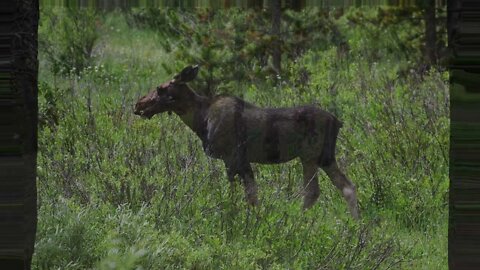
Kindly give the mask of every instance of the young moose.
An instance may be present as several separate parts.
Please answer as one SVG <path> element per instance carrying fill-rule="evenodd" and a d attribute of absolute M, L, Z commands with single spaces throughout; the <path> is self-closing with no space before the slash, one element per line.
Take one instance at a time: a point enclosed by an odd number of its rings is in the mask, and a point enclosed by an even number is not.
<path fill-rule="evenodd" d="M 258 202 L 257 195 L 257 188 L 250 163 L 274 164 L 286 162 L 298 157 L 301 161 L 303 167 L 304 181 L 304 209 L 311 207 L 319 197 L 319 189 L 317 177 L 317 167 L 323 168 L 333 183 L 342 193 L 348 204 L 350 212 L 355 219 L 359 216 L 355 187 L 351 181 L 339 170 L 335 157 L 335 146 L 338 133 L 342 124 L 336 117 L 329 113 L 313 106 L 306 106 L 290 108 L 260 108 L 233 96 L 221 95 L 209 98 L 196 94 L 186 83 L 193 80 L 198 72 L 198 66 L 189 66 L 185 68 L 170 81 L 159 86 L 137 102 L 134 113 L 145 118 L 150 118 L 154 115 L 163 112 L 176 113 L 186 125 L 190 127 L 201 140 L 206 154 L 212 157 L 222 159 L 226 166 L 229 182 L 233 184 L 235 176 L 239 175 L 242 180 L 248 203 L 255 206 Z"/>

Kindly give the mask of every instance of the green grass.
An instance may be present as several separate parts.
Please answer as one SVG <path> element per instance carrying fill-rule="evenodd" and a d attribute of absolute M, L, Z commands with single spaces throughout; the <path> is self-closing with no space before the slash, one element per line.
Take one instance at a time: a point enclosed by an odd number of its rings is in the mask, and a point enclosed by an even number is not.
<path fill-rule="evenodd" d="M 362 39 L 363 28 L 347 27 L 341 18 L 338 22 L 349 40 L 351 51 L 348 61 L 338 61 L 335 46 L 325 50 L 310 50 L 295 62 L 285 62 L 286 73 L 295 75 L 305 67 L 311 76 L 307 86 L 295 87 L 287 78 L 276 85 L 260 81 L 231 90 L 253 103 L 275 107 L 314 103 L 336 114 L 344 123 L 338 142 L 337 155 L 342 168 L 357 186 L 363 219 L 357 223 L 350 218 L 345 202 L 323 172 L 320 176 L 321 195 L 317 204 L 307 212 L 301 212 L 301 167 L 298 161 L 277 165 L 255 165 L 254 170 L 259 187 L 261 205 L 253 210 L 244 203 L 241 186 L 231 194 L 222 161 L 205 157 L 199 139 L 174 115 L 160 115 L 145 121 L 132 114 L 132 108 L 137 99 L 151 88 L 171 78 L 162 68 L 162 63 L 173 64 L 177 56 L 163 51 L 159 41 L 162 37 L 156 31 L 128 26 L 122 14 L 112 13 L 103 18 L 97 30 L 101 34 L 94 49 L 94 62 L 79 74 L 56 75 L 51 72 L 51 65 L 40 51 L 40 117 L 38 169 L 39 216 L 33 269 L 359 269 L 447 269 L 448 119 L 448 79 L 445 72 L 433 70 L 421 77 L 413 71 L 404 77 L 396 75 L 406 63 L 394 52 L 378 50 L 381 57 L 373 64 L 368 53 L 375 40 Z"/>

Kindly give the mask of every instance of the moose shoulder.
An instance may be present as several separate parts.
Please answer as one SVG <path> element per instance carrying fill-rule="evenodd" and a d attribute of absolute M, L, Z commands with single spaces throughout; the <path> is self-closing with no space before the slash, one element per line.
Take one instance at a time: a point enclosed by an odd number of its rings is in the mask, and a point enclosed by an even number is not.
<path fill-rule="evenodd" d="M 158 113 L 167 112 L 174 112 L 196 133 L 201 140 L 206 154 L 212 157 L 222 159 L 226 166 L 229 181 L 233 184 L 236 175 L 240 176 L 245 190 L 247 201 L 253 205 L 258 204 L 257 189 L 250 163 L 258 163 L 269 164 L 286 162 L 298 157 L 302 163 L 304 178 L 304 209 L 309 208 L 314 204 L 319 195 L 317 172 L 318 167 L 322 168 L 327 174 L 335 186 L 341 191 L 347 202 L 350 211 L 354 218 L 359 217 L 355 187 L 351 181 L 339 170 L 335 157 L 335 146 L 338 133 L 342 124 L 335 116 L 314 106 L 305 106 L 290 108 L 261 108 L 233 96 L 221 95 L 211 98 L 198 95 L 185 84 L 193 80 L 198 72 L 198 66 L 189 66 L 184 69 L 170 81 L 161 85 L 140 99 L 135 106 L 135 114 L 148 118 Z"/>

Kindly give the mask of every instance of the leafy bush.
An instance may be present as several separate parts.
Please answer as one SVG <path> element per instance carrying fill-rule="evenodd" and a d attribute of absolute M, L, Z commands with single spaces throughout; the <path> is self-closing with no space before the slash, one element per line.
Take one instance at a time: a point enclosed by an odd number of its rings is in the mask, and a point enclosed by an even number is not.
<path fill-rule="evenodd" d="M 65 9 L 55 9 L 51 10 L 45 9 L 40 10 L 42 19 L 39 25 L 39 47 L 41 52 L 44 53 L 45 57 L 52 66 L 51 69 L 54 74 L 60 73 L 65 74 L 71 72 L 78 73 L 93 62 L 94 46 L 99 37 L 98 28 L 100 22 L 100 18 L 95 10 L 83 8 L 69 8 Z"/>
<path fill-rule="evenodd" d="M 293 60 L 300 56 L 309 48 L 325 49 L 332 45 L 337 45 L 345 42 L 334 21 L 330 14 L 316 9 L 301 12 L 287 11 L 284 15 L 282 31 L 278 37 L 271 33 L 270 13 L 266 12 L 257 12 L 250 10 L 231 9 L 214 11 L 200 9 L 193 13 L 175 11 L 167 9 L 149 9 L 134 10 L 130 15 L 130 24 L 142 28 L 149 28 L 161 33 L 163 49 L 167 52 L 172 52 L 177 59 L 175 65 L 162 65 L 168 73 L 172 73 L 176 70 L 188 64 L 197 63 L 202 65 L 199 82 L 196 86 L 208 95 L 218 92 L 233 92 L 237 87 L 231 83 L 242 86 L 247 82 L 255 82 L 276 75 L 271 66 L 271 57 L 274 40 L 280 40 L 281 48 L 286 60 Z"/>
<path fill-rule="evenodd" d="M 39 122 L 40 126 L 47 126 L 53 128 L 58 124 L 59 120 L 63 117 L 64 109 L 61 103 L 63 102 L 62 95 L 64 94 L 60 89 L 52 87 L 48 84 L 44 82 L 40 82 L 38 87 L 39 91 Z"/>

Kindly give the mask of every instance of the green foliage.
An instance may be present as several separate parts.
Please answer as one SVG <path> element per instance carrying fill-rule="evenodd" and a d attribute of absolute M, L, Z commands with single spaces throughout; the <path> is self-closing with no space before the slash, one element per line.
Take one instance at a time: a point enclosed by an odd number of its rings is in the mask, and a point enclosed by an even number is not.
<path fill-rule="evenodd" d="M 252 11 L 241 11 L 237 9 L 226 11 L 214 11 L 201 9 L 192 14 L 188 12 L 176 12 L 172 10 L 156 9 L 145 9 L 132 12 L 131 17 L 132 24 L 141 28 L 146 27 L 153 29 L 161 34 L 163 38 L 161 42 L 164 50 L 175 55 L 176 61 L 175 65 L 164 64 L 163 68 L 170 74 L 190 63 L 201 64 L 200 77 L 196 86 L 206 94 L 210 95 L 217 91 L 217 88 L 225 88 L 233 82 L 242 82 L 259 75 L 266 63 L 268 57 L 266 43 L 271 41 L 271 37 L 261 33 L 266 31 L 268 21 L 263 16 Z"/>
<path fill-rule="evenodd" d="M 256 12 L 252 10 L 229 9 L 216 11 L 201 9 L 197 10 L 193 13 L 176 11 L 169 9 L 149 9 L 134 10 L 128 17 L 130 24 L 142 28 L 147 28 L 157 31 L 162 37 L 161 42 L 164 50 L 175 55 L 176 61 L 175 65 L 164 64 L 162 67 L 170 74 L 188 64 L 195 63 L 202 65 L 198 82 L 196 86 L 208 95 L 218 92 L 226 92 L 240 94 L 234 90 L 248 82 L 255 83 L 268 77 L 275 80 L 270 57 L 272 53 L 274 41 L 279 40 L 285 59 L 292 61 L 303 54 L 306 50 L 314 48 L 323 50 L 332 45 L 342 45 L 345 41 L 336 24 L 333 16 L 326 12 L 315 9 L 301 12 L 285 11 L 281 34 L 277 36 L 271 33 L 270 13 L 266 12 Z"/>
<path fill-rule="evenodd" d="M 44 82 L 40 82 L 38 86 L 39 92 L 39 122 L 40 126 L 50 126 L 48 127 L 53 128 L 58 124 L 59 118 L 63 117 L 63 111 L 64 109 L 62 104 L 63 100 L 63 93 L 60 89 L 51 87 L 50 85 Z"/>
<path fill-rule="evenodd" d="M 39 222 L 33 269 L 400 269 L 440 269 L 446 265 L 446 224 L 448 180 L 448 73 L 435 68 L 423 73 L 415 68 L 420 64 L 415 57 L 420 51 L 419 45 L 406 43 L 419 29 L 393 14 L 379 15 L 380 11 L 371 9 L 326 13 L 311 11 L 303 13 L 286 12 L 284 30 L 295 34 L 284 36 L 283 74 L 274 80 L 265 69 L 269 64 L 261 55 L 268 55 L 268 33 L 260 33 L 261 26 L 267 27 L 266 15 L 232 9 L 210 15 L 206 12 L 141 11 L 127 15 L 112 13 L 101 19 L 97 33 L 103 33 L 95 43 L 91 51 L 99 51 L 89 64 L 75 72 L 61 73 L 47 51 L 54 55 L 64 52 L 61 40 L 54 41 L 40 30 L 40 39 L 51 39 L 51 47 L 41 47 L 39 96 L 40 118 L 38 167 Z M 199 87 L 204 87 L 210 75 L 216 91 L 236 93 L 255 104 L 278 107 L 313 103 L 337 115 L 344 123 L 338 142 L 337 155 L 340 164 L 357 187 L 363 219 L 357 224 L 351 220 L 344 200 L 323 173 L 319 174 L 321 193 L 319 201 L 310 211 L 301 212 L 301 165 L 295 161 L 280 165 L 255 165 L 254 170 L 259 186 L 261 205 L 255 209 L 247 208 L 240 185 L 230 192 L 223 162 L 206 157 L 197 138 L 176 116 L 160 115 L 146 121 L 138 118 L 131 112 L 135 101 L 153 87 L 169 79 L 181 67 L 194 61 L 203 64 Z M 45 11 L 42 21 L 43 26 L 57 15 Z M 409 46 L 410 54 L 403 54 L 403 46 Z M 258 25 L 246 21 L 249 15 Z M 321 31 L 309 31 L 313 27 L 320 27 Z"/>
<path fill-rule="evenodd" d="M 70 269 L 80 269 L 91 268 L 94 262 L 100 258 L 101 250 L 97 250 L 96 241 L 103 235 L 105 228 L 100 226 L 102 209 L 95 209 L 95 215 L 90 215 L 91 209 L 83 209 L 68 200 L 54 198 L 57 202 L 56 207 L 52 209 L 51 205 L 42 205 L 42 211 L 39 217 L 39 223 L 35 248 L 35 258 L 33 264 L 38 269 L 62 269 L 67 266 Z"/>
<path fill-rule="evenodd" d="M 94 55 L 94 46 L 99 37 L 97 29 L 101 22 L 97 13 L 93 9 L 78 8 L 69 8 L 67 9 L 58 9 L 50 10 L 42 9 L 41 14 L 42 19 L 39 25 L 39 48 L 48 62 L 52 65 L 51 69 L 54 74 L 60 73 L 65 74 L 71 72 L 77 73 L 92 63 L 92 59 Z"/>
<path fill-rule="evenodd" d="M 349 33 L 348 36 L 356 35 L 364 37 L 363 39 L 358 38 L 354 44 L 350 39 L 349 44 L 354 45 L 352 49 L 359 49 L 357 42 L 365 43 L 370 49 L 362 51 L 363 54 L 369 53 L 368 58 L 374 61 L 387 58 L 394 59 L 402 64 L 402 72 L 408 72 L 412 68 L 424 73 L 425 67 L 426 56 L 423 56 L 425 35 L 425 22 L 422 10 L 417 7 L 400 8 L 396 7 L 378 7 L 375 12 L 367 9 L 350 9 L 342 19 L 347 21 L 349 28 L 354 29 L 356 33 Z M 437 46 L 436 50 L 440 62 L 446 64 L 448 60 L 446 49 L 447 38 L 446 29 L 446 19 L 445 10 L 438 9 L 436 17 L 444 19 L 437 19 Z"/>

